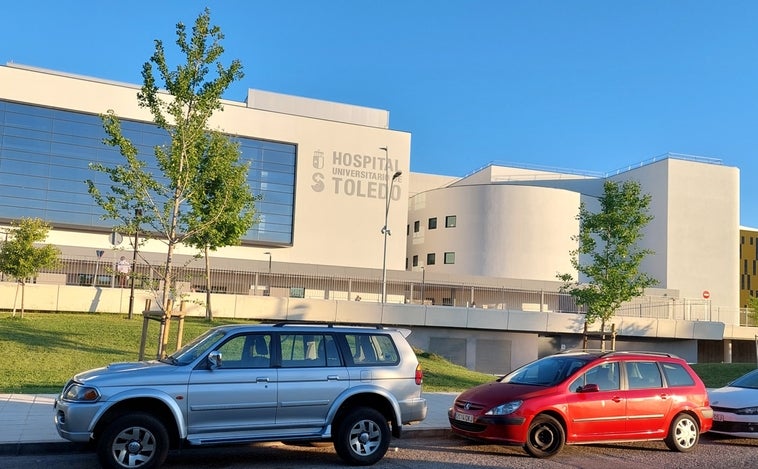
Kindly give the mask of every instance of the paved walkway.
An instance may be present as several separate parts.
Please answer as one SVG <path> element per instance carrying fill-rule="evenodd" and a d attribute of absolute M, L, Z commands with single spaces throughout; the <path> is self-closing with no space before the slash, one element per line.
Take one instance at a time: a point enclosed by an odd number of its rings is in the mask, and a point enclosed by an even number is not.
<path fill-rule="evenodd" d="M 46 449 L 74 444 L 60 437 L 56 431 L 53 418 L 54 414 L 53 407 L 55 395 L 49 394 L 30 395 L 26 394 L 0 394 L 0 454 L 28 453 L 42 451 Z M 404 437 L 423 436 L 446 432 L 449 428 L 447 412 L 457 393 L 424 393 L 428 406 L 428 414 L 425 420 L 417 424 L 404 426 Z"/>

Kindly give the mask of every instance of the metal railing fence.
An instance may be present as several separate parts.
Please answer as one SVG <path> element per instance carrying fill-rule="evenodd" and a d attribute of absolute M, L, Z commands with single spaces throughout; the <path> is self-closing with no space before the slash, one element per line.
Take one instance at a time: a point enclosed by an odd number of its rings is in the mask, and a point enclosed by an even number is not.
<path fill-rule="evenodd" d="M 387 303 L 425 304 L 432 306 L 451 306 L 511 311 L 585 313 L 584 305 L 580 305 L 568 294 L 554 291 L 518 289 L 495 286 L 435 282 L 403 281 L 387 279 Z M 311 275 L 296 273 L 280 273 L 263 270 L 240 271 L 236 270 L 211 269 L 211 292 L 225 294 L 274 296 L 278 297 L 381 302 L 381 277 L 362 277 Z M 643 296 L 621 307 L 617 312 L 617 316 L 705 321 L 714 320 L 710 302 L 706 300 L 657 296 Z M 43 271 L 35 281 L 49 283 L 117 288 L 122 286 L 114 261 L 66 257 L 58 268 Z M 176 294 L 206 291 L 205 271 L 202 267 L 174 266 Z M 160 290 L 162 282 L 161 267 L 138 262 L 135 266 L 135 288 Z M 741 326 L 758 326 L 758 314 L 745 310 L 739 312 Z"/>

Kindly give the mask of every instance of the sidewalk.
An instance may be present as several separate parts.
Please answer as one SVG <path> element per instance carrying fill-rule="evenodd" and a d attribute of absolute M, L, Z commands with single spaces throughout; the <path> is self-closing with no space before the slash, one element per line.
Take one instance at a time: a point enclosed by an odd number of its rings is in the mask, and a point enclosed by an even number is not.
<path fill-rule="evenodd" d="M 24 394 L 0 394 L 0 455 L 23 454 L 31 454 L 49 451 L 65 450 L 66 447 L 79 448 L 83 445 L 73 443 L 60 437 L 55 428 L 53 406 L 55 395 L 49 394 L 28 395 Z M 403 437 L 441 436 L 447 434 L 449 427 L 447 412 L 457 393 L 424 393 L 428 406 L 427 418 L 418 424 L 403 426 Z"/>

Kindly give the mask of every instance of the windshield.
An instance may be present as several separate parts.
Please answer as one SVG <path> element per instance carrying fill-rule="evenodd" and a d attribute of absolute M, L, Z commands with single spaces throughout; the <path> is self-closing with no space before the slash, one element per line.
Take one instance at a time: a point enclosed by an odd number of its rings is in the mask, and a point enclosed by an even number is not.
<path fill-rule="evenodd" d="M 755 389 L 758 389 L 758 369 L 740 377 L 733 381 L 729 386 L 736 387 Z"/>
<path fill-rule="evenodd" d="M 192 362 L 208 350 L 223 337 L 226 335 L 226 330 L 210 329 L 187 344 L 173 354 L 162 361 L 177 365 L 185 365 Z"/>
<path fill-rule="evenodd" d="M 582 356 L 556 355 L 537 360 L 515 370 L 501 379 L 500 382 L 506 383 L 545 386 L 553 386 L 565 380 L 576 373 L 580 369 L 590 361 L 591 357 Z"/>

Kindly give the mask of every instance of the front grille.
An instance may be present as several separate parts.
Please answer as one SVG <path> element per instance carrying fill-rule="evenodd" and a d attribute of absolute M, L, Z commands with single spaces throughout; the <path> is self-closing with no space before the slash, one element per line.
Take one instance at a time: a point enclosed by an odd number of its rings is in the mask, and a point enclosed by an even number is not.
<path fill-rule="evenodd" d="M 752 422 L 748 423 L 744 422 L 736 422 L 714 421 L 712 428 L 713 431 L 733 433 L 758 433 L 758 422 Z"/>
<path fill-rule="evenodd" d="M 460 410 L 464 410 L 469 412 L 472 411 L 477 411 L 481 410 L 485 407 L 480 404 L 472 403 L 468 401 L 462 400 L 456 400 L 454 404 L 455 408 Z"/>
<path fill-rule="evenodd" d="M 714 412 L 731 413 L 733 414 L 734 413 L 734 409 L 730 408 L 714 406 L 711 406 L 711 407 Z"/>

